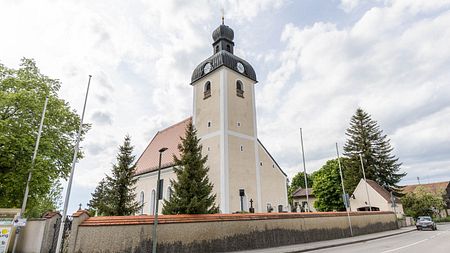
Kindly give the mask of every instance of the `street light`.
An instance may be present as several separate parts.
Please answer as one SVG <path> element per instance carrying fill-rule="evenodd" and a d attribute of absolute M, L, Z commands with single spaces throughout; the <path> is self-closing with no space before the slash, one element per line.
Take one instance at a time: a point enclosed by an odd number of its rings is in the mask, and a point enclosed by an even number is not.
<path fill-rule="evenodd" d="M 158 209 L 159 205 L 160 187 L 160 181 L 161 167 L 162 153 L 168 149 L 169 148 L 164 147 L 159 150 L 160 155 L 159 158 L 158 176 L 157 179 L 157 189 L 155 198 L 156 204 L 155 212 L 153 229 L 152 238 L 153 243 L 152 248 L 152 253 L 156 253 L 157 241 L 157 230 L 156 230 L 158 222 Z"/>

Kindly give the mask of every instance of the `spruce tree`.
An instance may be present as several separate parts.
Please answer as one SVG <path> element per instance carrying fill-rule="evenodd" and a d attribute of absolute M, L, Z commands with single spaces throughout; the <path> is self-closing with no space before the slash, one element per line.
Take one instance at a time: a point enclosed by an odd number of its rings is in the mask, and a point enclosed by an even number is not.
<path fill-rule="evenodd" d="M 107 195 L 108 191 L 107 186 L 105 179 L 102 179 L 99 183 L 94 192 L 95 193 L 91 193 L 92 198 L 87 205 L 92 214 L 95 214 L 101 216 L 105 214 L 105 213 L 109 213 Z"/>
<path fill-rule="evenodd" d="M 407 173 L 399 173 L 401 164 L 396 157 L 392 154 L 393 150 L 390 144 L 390 141 L 380 128 L 376 121 L 372 120 L 370 115 L 358 107 L 356 113 L 351 117 L 350 126 L 346 132 L 347 140 L 344 146 L 344 156 L 348 158 L 348 162 L 344 163 L 345 169 L 345 180 L 346 186 L 349 192 L 353 192 L 360 179 L 363 178 L 359 154 L 361 154 L 367 179 L 372 179 L 387 190 L 398 193 L 400 188 L 398 184 L 401 179 Z"/>
<path fill-rule="evenodd" d="M 135 186 L 138 178 L 134 178 L 134 173 L 135 167 L 134 162 L 135 156 L 132 154 L 133 150 L 133 146 L 131 146 L 131 138 L 127 135 L 124 140 L 124 144 L 119 147 L 119 152 L 117 155 L 117 164 L 113 165 L 111 176 L 106 175 L 106 185 L 103 186 L 103 196 L 100 201 L 101 205 L 100 207 L 104 208 L 102 214 L 110 216 L 122 216 L 134 214 L 142 208 L 142 205 L 136 201 Z"/>
<path fill-rule="evenodd" d="M 178 180 L 171 180 L 173 193 L 169 200 L 164 200 L 163 207 L 163 214 L 206 214 L 217 213 L 219 209 L 215 204 L 216 195 L 212 194 L 213 186 L 210 182 L 207 174 L 209 169 L 205 165 L 208 156 L 201 157 L 202 145 L 198 144 L 200 140 L 197 136 L 197 132 L 191 122 L 190 123 L 186 126 L 185 137 L 180 137 L 181 141 L 178 147 L 181 154 L 179 159 L 174 155 L 174 171 Z"/>

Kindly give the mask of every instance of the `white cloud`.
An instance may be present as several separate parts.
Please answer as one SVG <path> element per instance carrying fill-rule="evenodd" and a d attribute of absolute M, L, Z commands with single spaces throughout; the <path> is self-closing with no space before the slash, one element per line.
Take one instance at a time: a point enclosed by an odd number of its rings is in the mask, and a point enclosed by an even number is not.
<path fill-rule="evenodd" d="M 306 25 L 299 25 L 301 17 L 285 18 L 283 11 L 287 1 L 249 1 L 245 0 L 199 1 L 146 1 L 142 0 L 122 1 L 0 1 L 0 21 L 3 25 L 0 43 L 0 61 L 7 66 L 16 67 L 21 57 L 34 57 L 42 72 L 63 82 L 60 96 L 71 103 L 71 107 L 81 112 L 88 74 L 94 75 L 85 119 L 94 125 L 82 144 L 87 155 L 76 167 L 74 192 L 92 189 L 105 173 L 109 172 L 119 145 L 127 133 L 131 135 L 137 155 L 144 149 L 157 130 L 184 119 L 192 114 L 192 91 L 189 84 L 191 72 L 196 65 L 211 54 L 211 32 L 220 23 L 221 7 L 225 10 L 225 23 L 238 23 L 235 29 L 239 43 L 235 52 L 261 68 L 270 69 L 269 73 L 257 72 L 260 82 L 257 86 L 258 126 L 260 138 L 290 176 L 301 169 L 299 127 L 303 128 L 308 171 L 317 169 L 328 159 L 335 157 L 334 142 L 343 144 L 345 140 L 344 132 L 350 118 L 358 105 L 367 110 L 391 138 L 405 169 L 413 175 L 423 167 L 430 167 L 430 176 L 444 174 L 442 167 L 450 168 L 450 161 L 435 148 L 442 147 L 448 151 L 448 133 L 445 122 L 448 118 L 448 109 L 450 49 L 447 45 L 450 40 L 450 22 L 449 1 L 376 1 L 378 5 L 360 14 L 354 23 L 344 26 L 330 20 Z M 260 48 L 261 41 L 253 39 L 270 30 L 268 37 L 280 37 L 279 45 L 270 45 Z M 340 7 L 352 14 L 356 10 L 360 11 L 364 1 L 342 0 Z M 257 24 L 270 25 L 268 18 L 283 18 L 291 23 L 276 29 L 276 23 L 266 31 L 266 26 L 256 28 Z M 103 121 L 95 121 L 99 111 L 104 117 Z M 297 8 L 296 2 L 290 2 L 288 8 Z M 110 120 L 113 124 L 100 124 Z"/>
<path fill-rule="evenodd" d="M 210 54 L 209 42 L 211 32 L 220 22 L 220 8 L 225 7 L 227 19 L 232 18 L 240 22 L 249 21 L 262 12 L 281 7 L 284 1 L 225 1 L 221 2 L 207 1 L 146 1 L 142 0 L 124 1 L 54 1 L 50 0 L 38 1 L 0 1 L 0 23 L 9 25 L 3 26 L 0 47 L 0 59 L 3 64 L 16 68 L 21 57 L 34 58 L 44 74 L 62 80 L 60 96 L 69 102 L 74 110 L 81 111 L 89 73 L 93 75 L 85 120 L 94 125 L 81 144 L 84 148 L 86 157 L 77 164 L 74 182 L 74 193 L 79 189 L 93 188 L 105 173 L 109 172 L 119 145 L 127 133 L 131 135 L 137 156 L 143 150 L 157 130 L 184 119 L 192 114 L 192 89 L 189 84 L 191 72 L 196 65 Z"/>
<path fill-rule="evenodd" d="M 334 141 L 342 145 L 345 141 L 344 133 L 351 116 L 358 106 L 369 112 L 391 138 L 397 155 L 404 164 L 404 170 L 414 174 L 418 170 L 410 169 L 419 164 L 438 164 L 450 167 L 450 159 L 441 154 L 448 151 L 448 128 L 444 122 L 447 118 L 449 103 L 447 97 L 450 92 L 450 74 L 446 70 L 450 61 L 450 48 L 446 45 L 450 38 L 450 12 L 447 7 L 449 2 L 432 3 L 427 1 L 394 1 L 394 3 L 387 2 L 385 6 L 371 8 L 352 26 L 341 28 L 332 23 L 317 23 L 302 28 L 288 23 L 282 32 L 281 41 L 286 46 L 278 56 L 278 68 L 268 74 L 263 89 L 257 94 L 265 103 L 258 103 L 260 114 L 259 121 L 260 136 L 267 141 L 266 145 L 273 148 L 276 157 L 282 157 L 282 166 L 288 168 L 290 176 L 300 168 L 299 127 L 303 127 L 306 148 L 311 170 L 316 170 L 322 165 L 325 158 L 335 158 Z M 353 1 L 345 1 L 349 3 L 357 4 Z"/>

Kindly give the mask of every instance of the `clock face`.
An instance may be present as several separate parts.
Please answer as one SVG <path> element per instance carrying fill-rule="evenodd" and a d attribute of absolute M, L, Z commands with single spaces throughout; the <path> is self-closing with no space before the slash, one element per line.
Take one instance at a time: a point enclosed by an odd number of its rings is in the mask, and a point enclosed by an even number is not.
<path fill-rule="evenodd" d="M 240 73 L 244 73 L 245 69 L 243 64 L 240 62 L 238 62 L 237 65 L 237 69 Z"/>
<path fill-rule="evenodd" d="M 204 75 L 205 74 L 206 74 L 210 72 L 212 68 L 211 62 L 210 64 L 209 62 L 205 64 L 203 68 Z"/>

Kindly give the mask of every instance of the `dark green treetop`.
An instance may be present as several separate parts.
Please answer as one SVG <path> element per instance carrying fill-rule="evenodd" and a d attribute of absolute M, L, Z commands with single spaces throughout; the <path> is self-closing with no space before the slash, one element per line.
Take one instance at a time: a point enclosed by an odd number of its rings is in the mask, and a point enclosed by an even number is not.
<path fill-rule="evenodd" d="M 345 181 L 346 187 L 349 192 L 353 192 L 361 178 L 363 178 L 359 154 L 362 155 L 366 177 L 373 180 L 389 191 L 399 192 L 400 187 L 397 183 L 407 174 L 399 172 L 401 164 L 398 160 L 392 153 L 393 149 L 390 144 L 390 141 L 380 128 L 376 121 L 372 120 L 370 115 L 359 107 L 352 117 L 350 123 L 350 127 L 346 130 L 347 140 L 344 146 L 344 156 L 350 159 L 346 167 Z"/>
<path fill-rule="evenodd" d="M 132 215 L 141 209 L 142 205 L 136 201 L 135 186 L 138 178 L 134 177 L 135 166 L 134 163 L 135 156 L 132 154 L 133 150 L 133 146 L 131 144 L 131 138 L 127 135 L 124 140 L 124 144 L 119 147 L 119 151 L 116 158 L 118 162 L 112 166 L 112 176 L 106 175 L 106 192 L 105 197 L 100 204 L 105 203 L 106 207 L 104 211 L 104 215 L 115 216 L 121 216 Z"/>
<path fill-rule="evenodd" d="M 173 193 L 168 200 L 164 200 L 163 207 L 163 214 L 207 214 L 216 213 L 220 210 L 215 204 L 216 195 L 212 194 L 213 186 L 209 179 L 207 174 L 209 169 L 205 165 L 207 160 L 207 156 L 201 157 L 202 145 L 198 144 L 200 140 L 197 136 L 197 132 L 191 122 L 186 126 L 185 137 L 181 137 L 181 143 L 177 146 L 181 154 L 179 159 L 174 155 L 174 161 L 175 165 L 174 170 L 178 180 L 171 180 L 171 185 Z"/>

